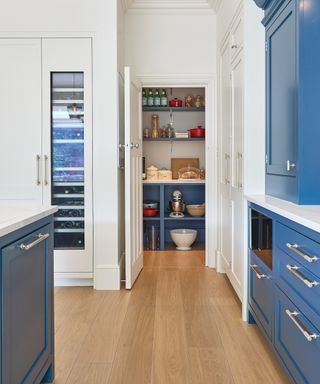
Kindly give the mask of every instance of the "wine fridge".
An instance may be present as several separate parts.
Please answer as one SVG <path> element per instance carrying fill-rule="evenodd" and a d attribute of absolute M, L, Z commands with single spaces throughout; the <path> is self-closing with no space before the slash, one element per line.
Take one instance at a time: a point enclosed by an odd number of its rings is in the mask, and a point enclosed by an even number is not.
<path fill-rule="evenodd" d="M 51 79 L 51 156 L 52 172 L 51 170 L 52 202 L 53 205 L 57 205 L 59 209 L 54 218 L 54 245 L 55 249 L 84 249 L 86 240 L 85 235 L 85 215 L 86 211 L 85 200 L 86 187 L 85 182 L 85 169 L 84 165 L 85 155 L 84 145 L 86 133 L 86 129 L 84 115 L 85 111 L 84 106 L 84 72 L 51 72 Z"/>

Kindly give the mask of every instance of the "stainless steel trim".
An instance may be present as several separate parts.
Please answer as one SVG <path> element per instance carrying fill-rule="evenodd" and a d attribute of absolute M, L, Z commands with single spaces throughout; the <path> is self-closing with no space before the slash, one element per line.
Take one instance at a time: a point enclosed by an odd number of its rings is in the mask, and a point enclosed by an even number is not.
<path fill-rule="evenodd" d="M 45 175 L 44 180 L 44 185 L 48 185 L 49 184 L 48 179 L 48 156 L 46 155 L 44 155 L 44 171 Z"/>
<path fill-rule="evenodd" d="M 290 311 L 289 309 L 285 309 L 287 310 L 285 311 L 288 316 L 296 326 L 303 335 L 309 342 L 313 341 L 319 337 L 320 336 L 315 333 L 312 333 L 312 334 L 309 332 L 301 321 L 301 320 L 297 318 L 297 317 L 301 314 L 296 311 Z"/>
<path fill-rule="evenodd" d="M 25 243 L 21 243 L 19 246 L 20 249 L 27 251 L 34 247 L 36 245 L 40 243 L 49 237 L 49 233 L 45 233 L 45 234 L 40 233 L 37 235 L 37 239 L 30 243 L 26 244 Z"/>
<path fill-rule="evenodd" d="M 295 163 L 291 163 L 290 160 L 287 160 L 287 171 L 291 171 L 291 169 L 296 167 L 296 164 Z"/>
<path fill-rule="evenodd" d="M 294 252 L 298 254 L 300 256 L 305 260 L 310 263 L 315 262 L 318 260 L 318 257 L 314 256 L 311 256 L 301 251 L 298 245 L 296 244 L 286 243 L 286 246 Z"/>
<path fill-rule="evenodd" d="M 39 186 L 41 184 L 40 175 L 40 161 L 41 157 L 38 153 L 36 156 L 37 175 L 36 184 Z"/>
<path fill-rule="evenodd" d="M 290 265 L 291 264 L 287 264 L 286 267 L 290 272 L 307 286 L 307 287 L 312 288 L 313 288 L 320 284 L 316 281 L 311 281 L 299 271 L 299 267 Z"/>
<path fill-rule="evenodd" d="M 267 275 L 264 274 L 258 271 L 257 267 L 259 267 L 255 264 L 250 264 L 250 268 L 254 271 L 255 274 L 258 279 L 267 278 Z"/>

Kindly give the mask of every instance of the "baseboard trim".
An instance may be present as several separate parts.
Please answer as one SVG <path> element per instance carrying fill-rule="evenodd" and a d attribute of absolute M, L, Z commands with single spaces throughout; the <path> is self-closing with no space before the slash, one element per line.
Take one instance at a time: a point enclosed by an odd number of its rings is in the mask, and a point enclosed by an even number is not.
<path fill-rule="evenodd" d="M 96 265 L 95 267 L 94 280 L 94 288 L 97 290 L 120 290 L 120 266 L 118 265 Z"/>
<path fill-rule="evenodd" d="M 74 287 L 78 286 L 80 287 L 93 286 L 93 279 L 81 278 L 55 278 L 54 281 L 54 285 L 57 287 Z"/>

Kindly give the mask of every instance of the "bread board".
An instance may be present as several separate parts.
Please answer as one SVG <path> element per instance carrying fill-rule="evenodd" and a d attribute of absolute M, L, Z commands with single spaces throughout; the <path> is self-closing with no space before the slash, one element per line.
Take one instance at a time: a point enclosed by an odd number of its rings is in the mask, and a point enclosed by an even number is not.
<path fill-rule="evenodd" d="M 174 179 L 178 179 L 178 173 L 179 169 L 190 166 L 190 167 L 199 168 L 199 158 L 171 158 L 171 162 L 172 178 Z"/>

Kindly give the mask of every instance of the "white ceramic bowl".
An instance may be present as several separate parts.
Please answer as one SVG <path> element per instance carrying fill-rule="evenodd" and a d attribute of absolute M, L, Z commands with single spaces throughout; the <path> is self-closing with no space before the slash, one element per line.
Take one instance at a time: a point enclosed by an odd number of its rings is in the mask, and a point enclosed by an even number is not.
<path fill-rule="evenodd" d="M 197 230 L 189 229 L 175 229 L 170 231 L 170 234 L 173 241 L 176 245 L 176 249 L 179 250 L 191 250 L 191 246 L 194 242 L 196 240 L 197 234 Z"/>

